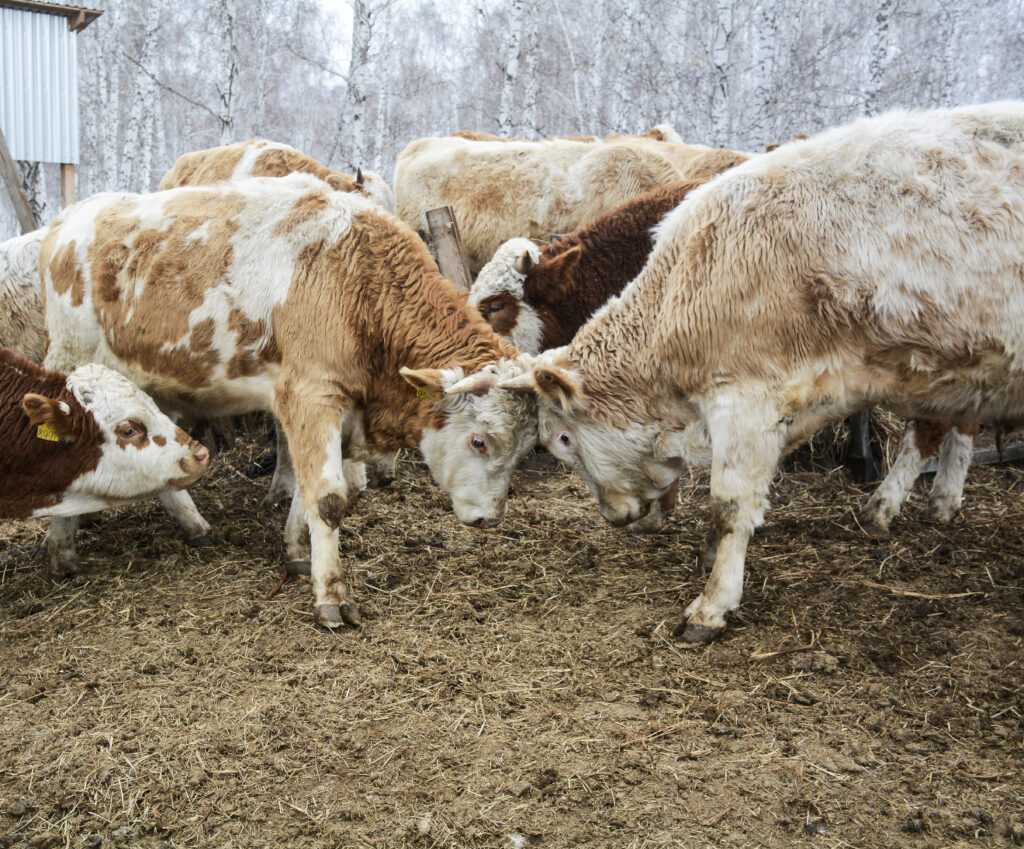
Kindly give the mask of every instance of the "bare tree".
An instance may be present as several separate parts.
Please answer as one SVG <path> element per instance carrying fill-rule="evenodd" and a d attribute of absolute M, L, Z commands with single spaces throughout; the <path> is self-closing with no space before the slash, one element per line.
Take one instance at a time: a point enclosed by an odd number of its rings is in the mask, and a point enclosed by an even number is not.
<path fill-rule="evenodd" d="M 152 157 L 153 131 L 153 111 L 156 107 L 156 86 L 151 76 L 141 69 L 150 66 L 157 51 L 161 14 L 161 3 L 157 0 L 150 0 L 144 19 L 144 32 L 142 46 L 135 75 L 134 93 L 124 134 L 120 162 L 119 186 L 143 191 L 148 187 Z M 139 159 L 145 160 L 150 165 L 142 166 Z"/>
<path fill-rule="evenodd" d="M 513 134 L 515 123 L 512 118 L 514 98 L 519 71 L 519 62 L 526 0 L 509 0 L 509 19 L 504 61 L 502 68 L 503 79 L 497 120 L 499 133 L 505 137 Z"/>

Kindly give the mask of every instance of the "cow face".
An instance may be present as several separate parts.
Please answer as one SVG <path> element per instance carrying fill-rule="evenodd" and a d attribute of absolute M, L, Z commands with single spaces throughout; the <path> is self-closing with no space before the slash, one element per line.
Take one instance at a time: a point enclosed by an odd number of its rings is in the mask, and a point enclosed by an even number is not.
<path fill-rule="evenodd" d="M 148 495 L 170 487 L 182 489 L 192 484 L 206 472 L 210 461 L 207 449 L 193 440 L 160 411 L 150 397 L 122 376 L 99 364 L 89 364 L 68 374 L 66 384 L 73 397 L 95 421 L 99 433 L 100 455 L 96 468 L 74 479 L 60 506 L 62 514 L 69 515 L 102 506 Z M 22 400 L 22 409 L 44 438 L 73 443 L 82 431 L 73 427 L 73 412 L 69 403 L 29 393 Z"/>
<path fill-rule="evenodd" d="M 644 518 L 675 484 L 684 466 L 683 460 L 674 451 L 665 453 L 666 433 L 656 426 L 636 423 L 622 429 L 595 420 L 587 413 L 587 401 L 577 377 L 569 370 L 538 360 L 520 376 L 500 383 L 501 388 L 530 392 L 538 397 L 539 440 L 551 454 L 577 471 L 597 500 L 600 514 L 614 526 L 626 525 Z"/>
<path fill-rule="evenodd" d="M 476 307 L 496 332 L 508 338 L 520 350 L 531 354 L 540 352 L 543 334 L 543 322 L 535 309 L 524 301 L 526 279 L 538 260 L 540 251 L 530 239 L 518 238 L 507 241 L 497 250 L 492 258 L 481 270 L 470 291 L 469 303 Z"/>
<path fill-rule="evenodd" d="M 536 403 L 529 395 L 497 388 L 498 380 L 513 379 L 523 368 L 513 361 L 500 361 L 468 376 L 460 368 L 411 370 L 402 368 L 402 374 L 421 396 L 430 399 L 436 406 L 435 425 L 424 428 L 419 446 L 436 483 L 448 493 L 458 519 L 465 524 L 481 527 L 497 524 L 503 516 L 512 473 L 521 460 L 537 444 Z"/>

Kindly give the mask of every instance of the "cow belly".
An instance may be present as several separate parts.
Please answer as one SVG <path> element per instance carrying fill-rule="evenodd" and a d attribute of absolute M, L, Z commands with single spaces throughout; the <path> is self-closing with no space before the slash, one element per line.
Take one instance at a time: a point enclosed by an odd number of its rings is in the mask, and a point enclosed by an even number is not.
<path fill-rule="evenodd" d="M 279 369 L 275 367 L 257 375 L 216 382 L 208 387 L 194 388 L 185 386 L 171 378 L 161 376 L 143 375 L 139 383 L 166 407 L 194 417 L 216 418 L 272 410 L 275 385 Z"/>

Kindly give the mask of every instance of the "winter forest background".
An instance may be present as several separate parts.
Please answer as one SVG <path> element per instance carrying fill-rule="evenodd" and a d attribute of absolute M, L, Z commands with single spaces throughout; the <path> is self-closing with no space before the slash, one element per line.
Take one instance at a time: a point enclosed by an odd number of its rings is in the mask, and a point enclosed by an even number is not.
<path fill-rule="evenodd" d="M 750 150 L 895 106 L 932 107 L 1023 96 L 1024 90 L 1024 0 L 544 0 L 106 0 L 102 17 L 79 36 L 82 152 L 79 197 L 105 190 L 149 191 L 180 153 L 259 135 L 292 144 L 332 168 L 371 167 L 389 178 L 398 152 L 413 138 L 470 128 L 526 138 L 641 130 L 666 121 L 687 141 Z M 58 211 L 56 167 L 23 164 L 29 189 L 45 222 Z M 12 210 L 0 207 L 0 238 L 17 233 Z"/>

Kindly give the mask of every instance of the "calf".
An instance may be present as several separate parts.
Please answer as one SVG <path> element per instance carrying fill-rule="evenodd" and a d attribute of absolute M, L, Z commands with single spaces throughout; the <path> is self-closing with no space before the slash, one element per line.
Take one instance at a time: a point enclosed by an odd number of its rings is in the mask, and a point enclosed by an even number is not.
<path fill-rule="evenodd" d="M 1016 423 L 1024 417 L 1024 276 L 1024 103 L 1003 103 L 919 113 L 898 112 L 860 121 L 757 157 L 693 192 L 660 226 L 655 249 L 641 274 L 577 333 L 570 345 L 539 354 L 528 373 L 501 385 L 538 394 L 541 439 L 551 452 L 578 468 L 598 499 L 601 515 L 616 525 L 640 519 L 675 480 L 687 459 L 686 432 L 696 424 L 710 435 L 712 518 L 705 558 L 712 570 L 704 591 L 687 608 L 679 633 L 688 642 L 706 642 L 724 629 L 725 615 L 740 603 L 747 542 L 763 521 L 769 487 L 783 453 L 829 422 L 871 405 L 884 405 L 907 417 Z"/>
<path fill-rule="evenodd" d="M 282 424 L 295 460 L 298 487 L 285 529 L 288 558 L 310 563 L 316 620 L 329 627 L 359 622 L 338 554 L 338 530 L 353 494 L 341 468 L 344 458 L 363 460 L 368 454 L 419 447 L 437 483 L 449 493 L 459 520 L 479 527 L 501 520 L 513 469 L 537 439 L 532 400 L 494 387 L 522 370 L 515 349 L 491 330 L 454 286 L 442 277 L 419 236 L 361 196 L 339 192 L 309 175 L 295 174 L 139 195 L 102 195 L 65 210 L 47 234 L 40 257 L 51 343 L 47 361 L 56 365 L 99 359 L 132 376 L 170 409 L 221 415 L 270 410 Z"/>
<path fill-rule="evenodd" d="M 209 452 L 172 423 L 147 395 L 122 376 L 99 364 L 84 365 L 65 375 L 43 369 L 10 350 L 0 349 L 0 507 L 0 518 L 72 517 L 124 503 L 171 488 L 179 491 L 191 485 L 208 470 Z M 63 534 L 64 556 L 51 561 L 51 573 L 58 577 L 70 573 L 75 562 L 72 524 Z"/>

